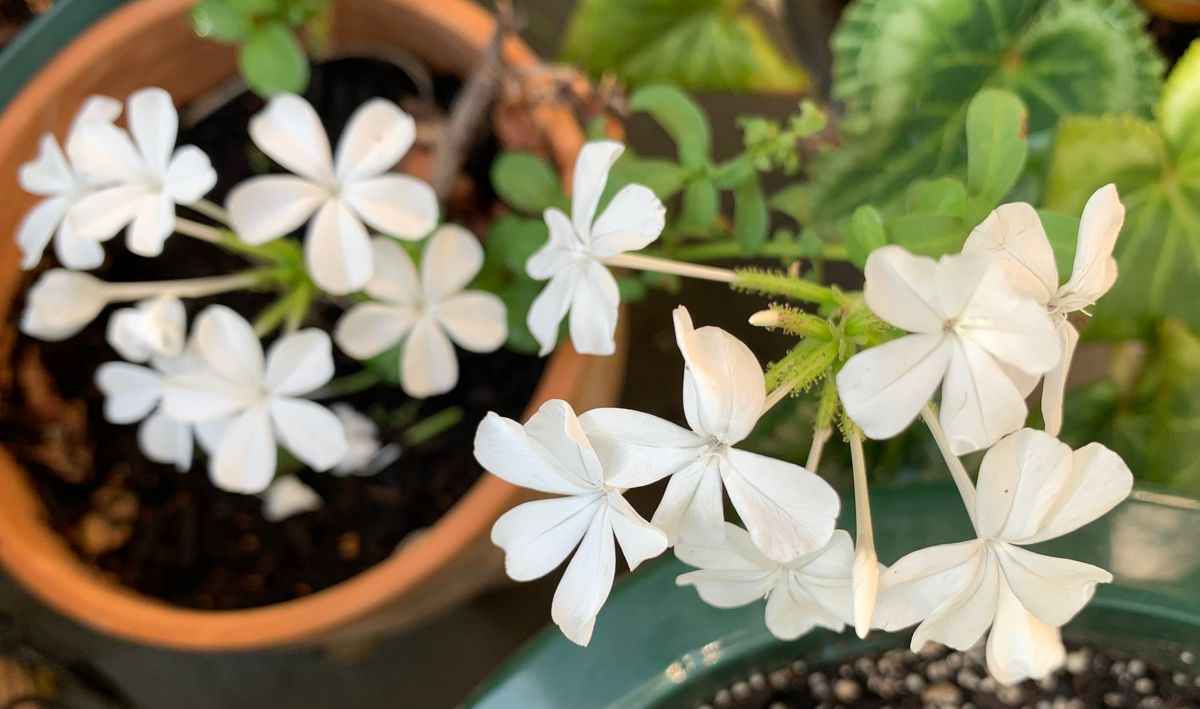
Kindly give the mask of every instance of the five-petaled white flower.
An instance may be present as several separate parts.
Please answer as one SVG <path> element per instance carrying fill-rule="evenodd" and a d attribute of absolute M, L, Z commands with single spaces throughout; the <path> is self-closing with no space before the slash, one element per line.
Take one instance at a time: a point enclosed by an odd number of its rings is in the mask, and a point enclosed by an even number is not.
<path fill-rule="evenodd" d="M 543 215 L 549 231 L 549 242 L 527 260 L 526 269 L 531 278 L 550 281 L 530 306 L 527 321 L 528 327 L 541 346 L 540 354 L 546 355 L 556 346 L 561 320 L 570 313 L 569 330 L 574 349 L 583 354 L 608 355 L 613 353 L 619 302 L 618 285 L 604 262 L 620 253 L 642 249 L 658 238 L 665 225 L 665 208 L 650 189 L 633 183 L 621 189 L 597 219 L 596 212 L 611 168 L 624 149 L 620 143 L 601 141 L 586 144 L 578 156 L 574 171 L 572 213 L 570 219 L 558 208 L 548 208 Z"/>
<path fill-rule="evenodd" d="M 93 186 L 86 175 L 80 173 L 68 160 L 67 156 L 78 152 L 77 141 L 81 126 L 94 122 L 112 123 L 120 115 L 121 107 L 119 101 L 103 96 L 94 96 L 87 99 L 74 120 L 66 140 L 68 148 L 66 156 L 52 134 L 43 134 L 39 146 L 39 154 L 36 159 L 21 166 L 18 177 L 21 187 L 29 193 L 44 197 L 25 217 L 18 229 L 16 240 L 22 252 L 21 268 L 29 270 L 38 264 L 47 245 L 53 240 L 57 258 L 66 268 L 84 270 L 100 267 L 104 259 L 103 247 L 93 240 L 82 238 L 67 217 L 69 211 Z"/>
<path fill-rule="evenodd" d="M 1028 677 L 1041 678 L 1061 663 L 1064 655 L 1058 628 L 1072 618 L 1092 597 L 1097 583 L 1111 581 L 1111 573 L 1086 563 L 1038 554 L 1021 547 L 1062 536 L 1102 516 L 1126 497 L 1132 488 L 1132 474 L 1119 456 L 1096 442 L 1075 451 L 1045 432 L 1025 428 L 1001 440 L 985 454 L 980 470 L 974 518 L 978 539 L 926 548 L 906 555 L 884 573 L 874 622 L 884 630 L 896 630 L 920 622 L 911 641 L 914 651 L 930 639 L 965 651 L 991 626 L 986 655 L 990 671 L 1000 682 L 1011 683 Z"/>
<path fill-rule="evenodd" d="M 945 255 L 939 260 L 914 255 L 895 245 L 878 248 L 867 258 L 864 294 L 867 306 L 888 324 L 913 333 L 855 354 L 837 374 L 837 388 L 848 416 L 871 438 L 889 438 L 906 429 L 942 383 L 940 420 L 954 453 L 960 455 L 986 448 L 1023 425 L 1027 412 L 1023 394 L 1005 372 L 1004 364 L 1031 375 L 1040 375 L 1058 365 L 1061 353 L 1058 335 L 1044 306 L 1013 289 L 1000 267 L 981 254 Z"/>
<path fill-rule="evenodd" d="M 408 151 L 416 138 L 414 119 L 388 100 L 374 99 L 360 106 L 350 118 L 334 156 L 317 112 L 302 98 L 294 95 L 278 95 L 250 122 L 250 135 L 257 146 L 278 164 L 295 174 L 254 177 L 233 189 L 226 204 L 236 233 L 250 244 L 261 244 L 291 233 L 307 221 L 306 258 L 308 269 L 317 285 L 330 293 L 343 294 L 361 289 L 371 278 L 374 271 L 372 248 L 366 225 L 390 236 L 413 240 L 423 237 L 436 226 L 439 213 L 436 197 L 431 187 L 415 177 L 388 172 Z"/>
<path fill-rule="evenodd" d="M 326 384 L 334 374 L 331 341 L 326 333 L 311 328 L 286 335 L 274 342 L 264 360 L 263 349 L 250 324 L 231 309 L 214 304 L 197 316 L 192 337 L 194 346 L 207 369 L 168 377 L 163 384 L 163 407 L 168 416 L 180 421 L 200 423 L 225 419 L 229 421 L 210 462 L 210 474 L 215 485 L 227 491 L 256 495 L 268 487 L 276 471 L 277 445 L 281 445 L 297 458 L 317 471 L 328 470 L 344 458 L 347 446 L 344 431 L 336 416 L 321 404 L 300 398 Z"/>
<path fill-rule="evenodd" d="M 507 316 L 504 304 L 496 295 L 482 291 L 463 291 L 479 272 L 483 263 L 483 251 L 474 235 L 457 225 L 443 225 L 430 238 L 421 257 L 420 275 L 406 251 L 397 242 L 382 238 L 373 239 L 375 273 L 363 290 L 377 301 L 355 305 L 336 324 L 335 339 L 340 348 L 355 359 L 366 360 L 403 341 L 400 363 L 401 385 L 410 396 L 423 398 L 448 392 L 457 384 L 459 370 L 453 343 L 471 352 L 490 352 L 499 348 L 507 339 Z"/>
<path fill-rule="evenodd" d="M 744 606 L 766 597 L 765 619 L 768 630 L 780 640 L 794 640 L 818 626 L 839 632 L 852 621 L 850 582 L 853 548 L 849 535 L 844 530 L 836 530 L 826 545 L 792 561 L 783 563 L 767 558 L 754 544 L 746 530 L 726 522 L 725 540 L 720 546 L 701 546 L 682 544 L 675 547 L 675 554 L 681 561 L 700 569 L 679 575 L 677 585 L 695 587 L 702 600 L 718 609 Z"/>
<path fill-rule="evenodd" d="M 262 502 L 261 511 L 263 518 L 270 522 L 279 522 L 290 517 L 319 509 L 324 503 L 319 494 L 294 475 L 284 475 L 275 480 L 266 491 L 262 493 Z"/>
<path fill-rule="evenodd" d="M 68 216 L 80 236 L 106 242 L 128 225 L 127 245 L 134 254 L 151 257 L 159 255 L 167 238 L 175 231 L 175 205 L 189 205 L 198 201 L 215 186 L 216 175 L 207 156 L 195 145 L 176 148 L 178 117 L 171 96 L 162 89 L 150 88 L 134 92 L 127 101 L 128 133 L 105 121 L 92 121 L 82 125 L 68 148 L 73 164 L 99 188 L 76 202 Z"/>
<path fill-rule="evenodd" d="M 579 545 L 559 584 L 552 603 L 552 618 L 569 640 L 581 645 L 589 644 L 595 620 L 610 591 L 615 573 L 615 545 L 619 545 L 631 569 L 647 559 L 660 555 L 667 547 L 666 535 L 639 516 L 621 495 L 626 486 L 610 479 L 571 408 L 565 401 L 553 400 L 545 403 L 523 427 L 518 422 L 490 414 L 480 423 L 475 440 L 475 457 L 486 469 L 513 484 L 562 497 L 527 502 L 505 513 L 492 528 L 492 541 L 505 551 L 507 575 L 520 581 L 536 579 L 552 571 Z"/>
<path fill-rule="evenodd" d="M 1094 192 L 1085 206 L 1080 225 L 1073 268 L 1069 280 L 1060 287 L 1054 253 L 1041 221 L 1033 207 L 1025 203 L 1004 204 L 997 208 L 968 237 L 963 251 L 989 254 L 999 263 L 1017 291 L 1031 297 L 1046 307 L 1059 334 L 1063 353 L 1058 365 L 1046 373 L 1042 392 L 1041 405 L 1047 432 L 1056 435 L 1061 430 L 1063 401 L 1067 376 L 1079 335 L 1068 319 L 1069 313 L 1086 310 L 1111 288 L 1117 276 L 1117 263 L 1112 253 L 1126 213 L 1114 185 L 1110 184 Z M 1037 377 L 1022 376 L 1020 372 L 1010 372 L 1025 396 L 1036 386 Z"/>
<path fill-rule="evenodd" d="M 676 338 L 686 364 L 683 387 L 685 416 L 691 430 L 646 413 L 616 408 L 596 409 L 585 413 L 579 418 L 606 468 L 609 483 L 621 487 L 638 487 L 672 476 L 652 521 L 674 542 L 713 546 L 725 539 L 722 484 L 756 545 L 770 558 L 785 563 L 825 546 L 833 532 L 840 504 L 837 494 L 827 482 L 800 466 L 732 448 L 748 436 L 763 412 L 766 397 L 763 372 L 753 353 L 738 339 L 717 327 L 694 328 L 687 310 L 681 306 L 674 311 Z"/>
<path fill-rule="evenodd" d="M 183 303 L 169 292 L 152 299 L 147 299 L 130 308 L 122 308 L 113 313 L 109 320 L 106 336 L 108 343 L 123 358 L 131 362 L 145 362 L 154 357 L 173 357 L 181 352 L 185 344 L 186 313 Z"/>

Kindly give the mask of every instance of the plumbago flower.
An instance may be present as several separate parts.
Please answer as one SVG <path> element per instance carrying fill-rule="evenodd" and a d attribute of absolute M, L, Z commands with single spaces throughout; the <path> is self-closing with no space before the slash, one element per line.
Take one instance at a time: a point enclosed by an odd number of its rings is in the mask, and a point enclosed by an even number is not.
<path fill-rule="evenodd" d="M 108 342 L 121 357 L 131 362 L 145 362 L 154 357 L 172 357 L 180 353 L 184 345 L 186 325 L 186 312 L 182 302 L 168 292 L 158 297 L 140 302 L 135 307 L 118 309 L 110 318 L 106 335 Z"/>
<path fill-rule="evenodd" d="M 171 376 L 163 384 L 163 408 L 167 415 L 179 421 L 197 423 L 228 421 L 210 462 L 210 475 L 217 486 L 234 493 L 257 494 L 269 487 L 276 470 L 277 446 L 281 445 L 295 457 L 318 472 L 330 469 L 345 457 L 347 445 L 343 427 L 335 415 L 325 407 L 301 397 L 327 384 L 334 374 L 332 347 L 328 334 L 311 328 L 286 335 L 275 341 L 264 359 L 262 346 L 249 323 L 231 309 L 214 304 L 203 311 L 196 320 L 193 335 L 196 350 L 205 368 Z"/>
<path fill-rule="evenodd" d="M 256 176 L 235 188 L 229 195 L 227 206 L 234 231 L 249 244 L 262 244 L 293 232 L 308 221 L 305 252 L 308 269 L 317 285 L 332 294 L 346 294 L 360 289 L 370 281 L 376 267 L 367 225 L 390 236 L 411 240 L 422 238 L 437 225 L 439 210 L 432 187 L 414 177 L 387 172 L 403 158 L 414 142 L 416 133 L 414 119 L 391 102 L 379 98 L 365 103 L 351 116 L 334 156 L 317 112 L 302 98 L 294 95 L 278 95 L 250 122 L 250 135 L 256 145 L 269 157 L 295 175 Z"/>
<path fill-rule="evenodd" d="M 478 428 L 473 449 L 482 466 L 510 483 L 560 497 L 525 503 L 507 512 L 493 526 L 492 541 L 506 551 L 506 573 L 515 580 L 532 580 L 548 574 L 576 549 L 552 600 L 552 618 L 570 640 L 582 646 L 589 643 L 597 614 L 610 592 L 615 572 L 615 546 L 619 545 L 631 569 L 667 549 L 667 536 L 638 515 L 621 494 L 628 485 L 607 472 L 570 406 L 559 399 L 545 403 L 524 426 L 490 412 Z"/>
<path fill-rule="evenodd" d="M 830 485 L 803 467 L 733 448 L 750 434 L 763 412 L 766 396 L 763 372 L 750 348 L 728 333 L 716 327 L 694 328 L 688 311 L 680 306 L 674 313 L 677 343 L 686 363 L 683 388 L 685 416 L 691 430 L 646 413 L 614 408 L 592 410 L 580 416 L 584 429 L 604 462 L 611 484 L 636 488 L 670 476 L 664 496 L 652 520 L 673 542 L 712 546 L 722 543 L 725 533 L 722 493 L 723 486 L 755 544 L 771 559 L 786 563 L 819 549 L 829 541 L 841 503 Z"/>
<path fill-rule="evenodd" d="M 612 166 L 625 149 L 621 144 L 608 141 L 587 143 L 579 154 L 574 169 L 572 211 L 571 218 L 557 208 L 548 208 L 543 215 L 549 231 L 549 241 L 527 261 L 526 270 L 531 278 L 550 281 L 530 306 L 527 321 L 529 329 L 541 346 L 540 355 L 547 355 L 557 345 L 560 322 L 569 314 L 569 333 L 575 349 L 582 354 L 609 355 L 615 351 L 614 337 L 619 307 L 618 285 L 604 262 L 624 252 L 642 249 L 657 239 L 665 226 L 665 208 L 649 188 L 635 184 L 621 188 L 597 219 L 596 212 Z"/>
<path fill-rule="evenodd" d="M 858 353 L 845 363 L 837 377 L 838 390 L 847 414 L 870 438 L 891 438 L 905 429 L 942 384 L 940 420 L 954 453 L 960 455 L 986 448 L 1023 425 L 1028 410 L 1021 391 L 1006 373 L 1003 364 L 1035 377 L 1058 366 L 1062 353 L 1058 334 L 1044 306 L 1011 286 L 1000 267 L 981 254 L 949 255 L 937 260 L 913 255 L 899 246 L 884 246 L 871 253 L 866 262 L 864 295 L 867 306 L 886 322 L 911 334 Z"/>
<path fill-rule="evenodd" d="M 81 270 L 93 269 L 101 265 L 104 259 L 104 249 L 93 240 L 82 238 L 66 215 L 95 184 L 68 159 L 67 155 L 80 153 L 77 144 L 81 127 L 92 122 L 113 123 L 121 113 L 120 102 L 107 97 L 93 96 L 86 100 L 73 122 L 66 140 L 68 148 L 66 156 L 52 134 L 43 134 L 39 146 L 39 154 L 36 159 L 21 166 L 18 176 L 19 183 L 25 191 L 45 198 L 29 211 L 18 228 L 16 240 L 22 252 L 21 267 L 27 271 L 39 263 L 46 248 L 53 239 L 56 257 L 67 268 Z"/>
<path fill-rule="evenodd" d="M 477 239 L 462 227 L 445 224 L 431 236 L 421 257 L 420 276 L 408 253 L 396 242 L 378 237 L 373 242 L 376 271 L 363 290 L 377 301 L 353 306 L 337 323 L 334 337 L 340 348 L 355 359 L 367 360 L 402 342 L 400 373 L 402 389 L 412 397 L 423 398 L 452 391 L 458 380 L 458 366 L 454 343 L 471 352 L 491 352 L 503 345 L 507 338 L 507 314 L 503 301 L 493 293 L 463 290 L 481 270 L 485 255 Z"/>
<path fill-rule="evenodd" d="M 175 231 L 175 205 L 189 205 L 198 201 L 215 186 L 216 175 L 207 156 L 195 145 L 176 148 L 178 117 L 170 95 L 162 89 L 150 88 L 133 93 L 127 101 L 129 134 L 107 121 L 91 121 L 82 125 L 68 147 L 72 162 L 98 188 L 76 202 L 70 211 L 69 218 L 81 237 L 106 242 L 128 226 L 127 245 L 134 254 L 151 257 L 159 255 L 167 238 Z"/>
<path fill-rule="evenodd" d="M 837 529 L 824 546 L 786 563 L 779 562 L 766 557 L 753 542 L 746 530 L 726 522 L 723 543 L 717 546 L 677 545 L 674 552 L 681 561 L 699 569 L 679 576 L 676 581 L 679 586 L 694 586 L 704 602 L 719 608 L 735 608 L 766 598 L 765 622 L 769 631 L 780 640 L 794 640 L 818 626 L 838 632 L 853 621 L 850 578 L 853 561 L 853 545 L 847 532 Z"/>
<path fill-rule="evenodd" d="M 1114 185 L 1110 184 L 1096 191 L 1089 199 L 1083 211 L 1072 272 L 1067 282 L 1060 286 L 1053 250 L 1040 219 L 1032 206 L 1025 203 L 1013 203 L 1000 206 L 972 231 L 963 249 L 964 253 L 986 253 L 995 259 L 1017 291 L 1032 298 L 1047 309 L 1059 336 L 1063 355 L 1058 364 L 1045 374 L 1041 403 L 1046 431 L 1056 436 L 1061 428 L 1063 401 L 1067 375 L 1080 334 L 1067 318 L 1071 312 L 1084 312 L 1111 288 L 1117 276 L 1117 263 L 1112 253 L 1126 213 Z M 1016 381 L 1026 396 L 1036 384 L 1037 377 L 1017 377 Z"/>
<path fill-rule="evenodd" d="M 991 625 L 987 649 L 988 668 L 999 681 L 1009 683 L 1029 677 L 1040 678 L 1062 663 L 1064 652 L 1058 628 L 1072 618 L 1093 596 L 1096 584 L 1110 582 L 1111 573 L 1091 565 L 1028 551 L 1022 547 L 1058 537 L 1101 517 L 1129 494 L 1133 476 L 1119 456 L 1096 442 L 1074 451 L 1047 433 L 1025 428 L 1001 440 L 985 454 L 979 473 L 977 494 L 972 517 L 978 535 L 975 540 L 926 548 L 905 556 L 883 574 L 875 621 L 880 629 L 895 630 L 920 622 L 911 641 L 915 651 L 931 640 L 962 650 L 970 648 Z"/>
<path fill-rule="evenodd" d="M 265 520 L 272 522 L 279 522 L 290 517 L 322 508 L 323 501 L 317 492 L 293 475 L 284 475 L 275 480 L 263 494 L 261 511 Z"/>

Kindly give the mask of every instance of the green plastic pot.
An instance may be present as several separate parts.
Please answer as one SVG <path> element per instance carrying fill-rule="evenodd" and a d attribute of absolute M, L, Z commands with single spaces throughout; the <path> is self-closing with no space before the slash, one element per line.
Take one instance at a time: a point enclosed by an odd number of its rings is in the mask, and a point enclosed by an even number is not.
<path fill-rule="evenodd" d="M 812 664 L 830 663 L 880 649 L 908 645 L 908 635 L 876 632 L 863 641 L 848 631 L 841 635 L 819 630 L 788 644 L 774 639 L 764 627 L 762 602 L 740 609 L 720 610 L 701 603 L 694 589 L 676 587 L 674 578 L 688 568 L 671 557 L 655 561 L 619 583 L 598 619 L 590 647 L 575 647 L 554 627 L 547 628 L 482 687 L 466 705 L 478 709 L 555 709 L 688 707 L 696 705 L 736 679 L 801 658 Z M 1065 638 L 1140 657 L 1165 667 L 1182 669 L 1200 653 L 1200 501 L 1142 488 L 1106 517 L 1068 536 L 1034 547 L 1040 551 L 1097 564 L 1114 572 L 1114 584 L 1102 585 L 1090 606 L 1063 629 Z M 880 491 L 871 497 L 880 559 L 887 564 L 917 548 L 970 538 L 970 524 L 952 485 L 925 485 Z M 841 527 L 853 528 L 851 507 L 845 504 Z"/>

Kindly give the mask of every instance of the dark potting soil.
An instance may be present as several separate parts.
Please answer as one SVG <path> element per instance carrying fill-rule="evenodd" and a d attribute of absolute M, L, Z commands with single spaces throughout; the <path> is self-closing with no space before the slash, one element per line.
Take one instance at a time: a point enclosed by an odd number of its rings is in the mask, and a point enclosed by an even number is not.
<path fill-rule="evenodd" d="M 830 709 L 846 707 L 908 709 L 1195 709 L 1200 707 L 1200 680 L 1194 672 L 1169 671 L 1140 660 L 1093 648 L 1068 644 L 1068 655 L 1063 668 L 1044 679 L 1004 687 L 988 676 L 982 643 L 964 653 L 931 644 L 916 654 L 904 648 L 866 655 L 831 666 L 810 667 L 803 661 L 796 661 L 764 673 L 756 673 L 721 690 L 699 707 L 706 709 Z"/>
<path fill-rule="evenodd" d="M 324 507 L 274 524 L 262 519 L 258 497 L 226 493 L 212 486 L 202 454 L 188 473 L 147 461 L 138 450 L 135 425 L 110 425 L 102 416 L 103 398 L 92 381 L 99 364 L 120 359 L 104 342 L 108 312 L 82 332 L 62 343 L 44 343 L 19 335 L 13 347 L 12 369 L 0 375 L 0 440 L 31 473 L 53 525 L 84 559 L 117 582 L 178 605 L 207 609 L 247 608 L 283 601 L 332 586 L 384 560 L 411 534 L 437 521 L 482 474 L 471 452 L 476 423 L 489 411 L 520 417 L 544 369 L 542 360 L 502 350 L 484 355 L 459 352 L 460 381 L 453 393 L 423 401 L 409 400 L 397 386 L 378 386 L 340 398 L 379 423 L 381 441 L 402 443 L 402 455 L 373 477 L 342 477 L 300 469 L 297 475 L 323 497 Z M 458 85 L 435 76 L 433 96 L 422 97 L 404 71 L 373 60 L 345 59 L 317 66 L 307 96 L 324 120 L 333 145 L 353 110 L 375 95 L 393 99 L 422 121 L 443 114 Z M 261 99 L 243 94 L 181 132 L 180 144 L 198 144 L 211 158 L 221 180 L 211 199 L 220 203 L 229 187 L 270 166 L 248 139 L 247 122 L 262 106 Z M 108 243 L 109 261 L 94 275 L 112 281 L 182 278 L 227 273 L 247 267 L 239 258 L 187 237 L 174 236 L 159 259 L 142 259 L 124 250 L 120 238 Z M 494 205 L 485 174 L 496 144 L 487 138 L 467 159 L 446 217 L 468 223 L 486 222 Z M 411 425 L 451 407 L 461 407 L 462 421 L 423 443 L 403 445 Z M 190 318 L 210 302 L 222 302 L 252 319 L 270 300 L 268 295 L 243 293 L 187 303 Z M 344 307 L 330 305 L 315 307 L 304 324 L 330 331 Z M 428 163 L 428 150 L 417 146 L 403 166 L 418 174 Z M 363 368 L 334 350 L 339 377 Z M 14 328 L 20 303 L 8 327 Z"/>

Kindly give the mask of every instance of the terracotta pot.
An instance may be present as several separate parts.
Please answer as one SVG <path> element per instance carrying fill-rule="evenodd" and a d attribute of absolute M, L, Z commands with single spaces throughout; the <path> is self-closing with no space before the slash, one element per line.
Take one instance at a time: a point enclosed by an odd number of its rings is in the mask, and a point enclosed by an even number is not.
<path fill-rule="evenodd" d="M 295 644 L 351 641 L 408 624 L 462 601 L 502 577 L 502 560 L 487 538 L 493 521 L 522 498 L 521 491 L 486 473 L 439 522 L 412 537 L 388 560 L 334 587 L 297 600 L 249 610 L 212 612 L 178 608 L 111 583 L 80 561 L 46 521 L 42 505 L 25 471 L 4 451 L 0 449 L 0 560 L 14 577 L 45 602 L 74 619 L 110 634 L 157 645 L 196 650 L 224 650 Z M 183 105 L 206 94 L 235 75 L 233 50 L 196 38 L 187 17 L 194 0 L 139 0 L 122 7 L 78 37 L 26 85 L 0 118 L 0 234 L 11 235 L 32 202 L 15 183 L 18 166 L 34 157 L 38 135 L 50 130 L 61 136 L 84 98 L 96 92 L 122 98 L 141 86 L 163 86 Z M 334 46 L 381 45 L 404 48 L 440 72 L 465 75 L 493 35 L 493 19 L 469 0 L 338 0 Z M 581 409 L 613 404 L 623 375 L 624 349 L 610 358 L 583 357 L 564 345 L 552 356 L 529 408 L 530 414 L 543 400 L 562 397 Z M 570 112 L 546 106 L 536 109 L 533 118 L 566 176 L 584 137 Z M 6 314 L 24 280 L 13 238 L 0 239 L 0 313 Z M 507 61 L 513 66 L 531 66 L 537 59 L 528 47 L 514 39 L 504 47 Z"/>

